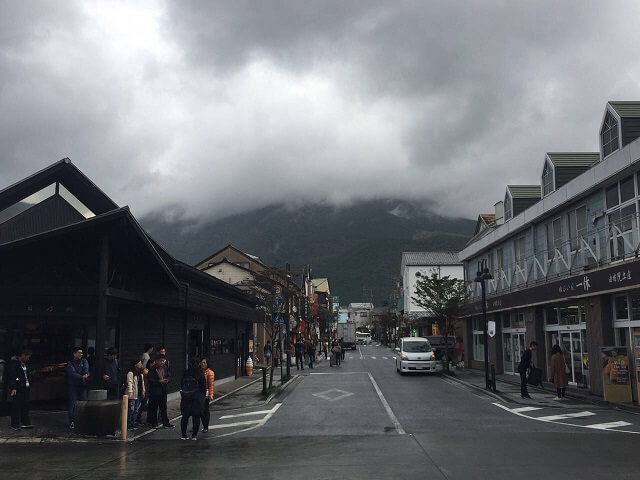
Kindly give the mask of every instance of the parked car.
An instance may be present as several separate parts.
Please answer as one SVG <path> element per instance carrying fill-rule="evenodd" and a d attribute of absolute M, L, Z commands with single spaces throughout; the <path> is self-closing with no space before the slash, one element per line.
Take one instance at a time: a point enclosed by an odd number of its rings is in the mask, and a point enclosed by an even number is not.
<path fill-rule="evenodd" d="M 428 339 L 421 337 L 404 337 L 400 339 L 400 345 L 395 349 L 398 354 L 395 359 L 396 369 L 401 375 L 411 372 L 436 372 L 436 359 L 434 351 L 430 344 Z"/>

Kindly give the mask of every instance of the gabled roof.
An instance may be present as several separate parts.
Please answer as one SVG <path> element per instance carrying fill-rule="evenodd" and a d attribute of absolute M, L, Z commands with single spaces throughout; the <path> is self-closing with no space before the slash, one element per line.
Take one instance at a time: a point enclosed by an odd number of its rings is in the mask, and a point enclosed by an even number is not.
<path fill-rule="evenodd" d="M 540 199 L 542 195 L 542 190 L 540 185 L 509 185 L 506 187 L 510 194 L 513 199 L 519 198 L 528 199 Z"/>
<path fill-rule="evenodd" d="M 446 251 L 439 252 L 402 252 L 402 266 L 432 266 L 455 265 L 460 265 L 461 263 L 458 258 L 458 252 Z"/>
<path fill-rule="evenodd" d="M 116 204 L 76 167 L 72 164 L 70 159 L 65 158 L 48 167 L 0 191 L 0 211 L 20 201 L 53 183 L 59 181 L 96 215 L 120 208 Z"/>
<path fill-rule="evenodd" d="M 231 244 L 229 244 L 221 249 L 210 255 L 201 261 L 196 263 L 195 267 L 199 269 L 207 268 L 210 260 L 218 256 L 223 252 L 228 249 L 230 249 L 247 258 L 247 260 L 252 261 L 257 263 L 267 269 L 267 267 L 258 256 L 251 255 L 239 249 Z"/>
<path fill-rule="evenodd" d="M 627 117 L 640 117 L 640 102 L 634 101 L 609 101 L 608 103 L 614 110 L 618 116 L 622 118 Z"/>
<path fill-rule="evenodd" d="M 600 158 L 600 152 L 549 152 L 545 155 L 555 167 L 581 167 L 588 168 L 599 162 Z"/>

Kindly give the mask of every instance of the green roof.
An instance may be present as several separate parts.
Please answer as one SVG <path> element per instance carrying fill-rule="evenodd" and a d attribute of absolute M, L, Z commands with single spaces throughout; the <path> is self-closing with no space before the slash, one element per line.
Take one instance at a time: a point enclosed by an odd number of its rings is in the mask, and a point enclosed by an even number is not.
<path fill-rule="evenodd" d="M 540 185 L 508 185 L 507 188 L 511 194 L 512 198 L 540 199 L 542 195 L 542 190 Z"/>
<path fill-rule="evenodd" d="M 585 167 L 587 168 L 592 166 L 598 162 L 600 158 L 600 154 L 597 152 L 548 152 L 546 155 L 555 167 Z"/>
<path fill-rule="evenodd" d="M 640 102 L 630 101 L 611 101 L 607 103 L 609 103 L 620 117 L 640 117 Z"/>

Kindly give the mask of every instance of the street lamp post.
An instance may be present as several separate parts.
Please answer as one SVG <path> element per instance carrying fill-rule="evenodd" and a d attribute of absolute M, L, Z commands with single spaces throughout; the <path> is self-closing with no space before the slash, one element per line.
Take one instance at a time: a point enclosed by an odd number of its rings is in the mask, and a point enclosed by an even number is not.
<path fill-rule="evenodd" d="M 488 345 L 488 324 L 486 310 L 486 300 L 485 281 L 493 278 L 488 268 L 486 258 L 478 262 L 478 272 L 473 282 L 480 283 L 481 287 L 483 324 L 484 328 L 483 336 L 484 340 L 484 355 L 486 390 L 492 389 L 489 378 Z"/>

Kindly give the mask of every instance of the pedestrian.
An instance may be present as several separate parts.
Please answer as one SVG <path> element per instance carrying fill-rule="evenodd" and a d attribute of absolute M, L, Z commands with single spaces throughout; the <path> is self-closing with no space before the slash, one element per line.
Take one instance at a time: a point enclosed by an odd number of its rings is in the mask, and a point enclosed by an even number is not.
<path fill-rule="evenodd" d="M 165 368 L 167 372 L 167 375 L 170 376 L 170 362 L 168 357 L 167 354 L 166 348 L 162 345 L 158 350 L 158 354 L 164 356 L 165 360 Z"/>
<path fill-rule="evenodd" d="M 310 339 L 307 343 L 307 353 L 309 361 L 309 368 L 312 369 L 314 368 L 315 352 L 315 347 L 313 343 L 313 340 Z"/>
<path fill-rule="evenodd" d="M 203 393 L 206 389 L 206 381 L 203 373 L 197 362 L 193 362 L 190 366 L 184 373 L 181 384 L 181 398 L 180 409 L 182 417 L 181 420 L 181 440 L 187 440 L 187 429 L 190 417 L 192 420 L 192 430 L 191 439 L 196 441 L 203 412 L 204 400 L 205 395 Z"/>
<path fill-rule="evenodd" d="M 138 424 L 142 423 L 142 413 L 147 411 L 147 420 L 146 424 L 151 425 L 148 414 L 151 402 L 150 395 L 149 372 L 154 367 L 155 363 L 155 358 L 150 358 L 147 363 L 147 367 L 142 369 L 142 377 L 146 394 L 142 400 L 137 416 L 136 421 Z"/>
<path fill-rule="evenodd" d="M 154 347 L 153 344 L 145 344 L 143 353 L 141 357 L 142 367 L 143 369 L 148 368 L 148 363 L 151 358 L 151 355 L 153 352 Z"/>
<path fill-rule="evenodd" d="M 568 384 L 568 373 L 569 369 L 566 363 L 560 346 L 556 344 L 552 347 L 551 354 L 551 380 L 557 388 L 557 395 L 553 400 L 562 400 L 565 396 L 566 388 Z"/>
<path fill-rule="evenodd" d="M 10 395 L 12 399 L 11 412 L 11 427 L 16 430 L 22 428 L 33 428 L 29 415 L 29 398 L 30 388 L 29 373 L 27 365 L 31 356 L 31 351 L 25 349 L 20 352 L 18 356 L 11 359 L 8 384 Z"/>
<path fill-rule="evenodd" d="M 323 342 L 323 347 L 325 359 L 326 360 L 328 359 L 328 355 L 329 347 L 328 339 L 324 338 L 326 339 Z"/>
<path fill-rule="evenodd" d="M 74 412 L 76 400 L 86 400 L 87 396 L 87 386 L 90 377 L 89 372 L 89 365 L 87 359 L 83 357 L 83 349 L 80 347 L 75 347 L 72 351 L 72 357 L 67 363 L 65 368 L 67 376 L 68 390 L 68 414 L 70 429 L 75 427 L 74 421 L 75 417 Z"/>
<path fill-rule="evenodd" d="M 346 351 L 345 347 L 344 338 L 342 337 L 341 336 L 340 341 L 341 360 L 342 362 L 345 358 Z"/>
<path fill-rule="evenodd" d="M 213 370 L 209 366 L 209 360 L 204 356 L 200 361 L 200 365 L 205 381 L 206 388 L 204 393 L 205 397 L 204 402 L 202 418 L 203 433 L 207 433 L 210 419 L 210 415 L 209 406 L 214 397 L 215 390 L 214 387 L 215 375 Z"/>
<path fill-rule="evenodd" d="M 518 371 L 520 375 L 521 383 L 521 397 L 530 399 L 531 398 L 528 393 L 527 384 L 527 375 L 530 368 L 534 367 L 532 357 L 532 352 L 537 349 L 537 341 L 531 341 L 529 347 L 524 352 L 522 356 L 518 367 Z"/>
<path fill-rule="evenodd" d="M 103 379 L 104 387 L 107 392 L 107 400 L 115 400 L 119 397 L 120 375 L 120 370 L 116 352 L 114 348 L 108 348 L 105 360 L 104 358 Z"/>
<path fill-rule="evenodd" d="M 146 394 L 144 388 L 144 382 L 142 378 L 142 364 L 141 360 L 133 360 L 130 363 L 126 378 L 127 382 L 128 408 L 128 428 L 134 431 L 137 427 L 136 419 L 138 418 L 137 413 L 141 403 L 142 398 L 144 398 Z"/>
<path fill-rule="evenodd" d="M 304 344 L 301 338 L 299 336 L 294 345 L 295 350 L 296 364 L 296 369 L 299 370 L 301 369 L 304 370 Z"/>
<path fill-rule="evenodd" d="M 268 339 L 263 350 L 265 362 L 267 366 L 271 366 L 272 348 L 271 343 Z"/>
<path fill-rule="evenodd" d="M 276 341 L 275 345 L 275 349 L 274 364 L 276 367 L 280 366 L 280 362 L 282 357 L 282 352 L 281 348 L 280 341 Z"/>
<path fill-rule="evenodd" d="M 336 366 L 340 366 L 341 364 L 341 349 L 340 344 L 336 339 L 333 344 L 332 349 L 332 353 L 334 356 L 334 362 Z"/>
<path fill-rule="evenodd" d="M 153 367 L 149 372 L 150 397 L 149 409 L 147 417 L 148 422 L 155 428 L 159 428 L 159 421 L 161 421 L 164 428 L 175 428 L 168 419 L 167 410 L 167 404 L 168 384 L 170 380 L 169 373 L 166 367 L 166 361 L 165 356 L 159 353 L 156 358 L 156 361 Z M 158 419 L 158 409 L 160 413 L 160 419 Z"/>

